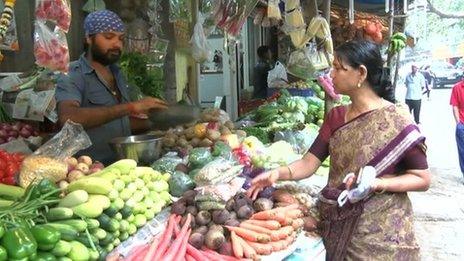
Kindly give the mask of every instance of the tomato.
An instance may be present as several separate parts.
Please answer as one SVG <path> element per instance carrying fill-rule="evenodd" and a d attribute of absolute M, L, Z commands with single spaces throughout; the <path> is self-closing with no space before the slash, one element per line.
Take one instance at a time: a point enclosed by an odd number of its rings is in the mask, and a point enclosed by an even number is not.
<path fill-rule="evenodd" d="M 0 150 L 0 157 L 1 159 L 5 159 L 8 154 L 6 151 L 2 150 Z"/>
<path fill-rule="evenodd" d="M 10 165 L 8 165 L 6 169 L 5 173 L 7 177 L 14 177 L 17 172 L 19 169 L 19 168 L 12 164 Z"/>
<path fill-rule="evenodd" d="M 23 161 L 24 157 L 24 155 L 20 153 L 15 153 L 11 154 L 11 155 L 14 161 L 19 162 L 19 163 Z"/>
<path fill-rule="evenodd" d="M 9 185 L 15 185 L 16 183 L 15 178 L 13 177 L 5 177 L 7 178 L 3 178 L 1 179 L 2 183 Z"/>
<path fill-rule="evenodd" d="M 7 166 L 7 164 L 5 160 L 1 158 L 0 159 L 0 170 L 5 170 Z"/>
<path fill-rule="evenodd" d="M 5 171 L 2 169 L 0 169 L 0 180 L 5 177 Z"/>

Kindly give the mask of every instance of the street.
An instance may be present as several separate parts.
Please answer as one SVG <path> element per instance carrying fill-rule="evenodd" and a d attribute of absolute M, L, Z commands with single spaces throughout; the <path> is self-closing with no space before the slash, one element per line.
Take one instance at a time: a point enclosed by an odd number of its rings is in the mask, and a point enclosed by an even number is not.
<path fill-rule="evenodd" d="M 430 189 L 426 192 L 415 192 L 410 194 L 415 213 L 415 219 L 416 235 L 422 250 L 422 260 L 462 260 L 464 256 L 464 249 L 461 244 L 464 240 L 464 192 L 463 177 L 460 172 L 455 137 L 455 123 L 449 103 L 451 89 L 433 89 L 430 101 L 424 96 L 422 103 L 421 119 L 422 124 L 421 129 L 426 137 L 426 142 L 428 149 L 427 153 L 429 166 L 432 173 L 432 183 Z M 397 90 L 397 99 L 404 102 L 404 86 L 399 86 Z"/>

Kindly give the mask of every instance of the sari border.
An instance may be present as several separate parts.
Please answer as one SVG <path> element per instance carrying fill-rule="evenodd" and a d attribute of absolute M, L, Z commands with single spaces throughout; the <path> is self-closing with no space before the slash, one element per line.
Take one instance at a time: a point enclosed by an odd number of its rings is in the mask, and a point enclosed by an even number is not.
<path fill-rule="evenodd" d="M 412 123 L 405 128 L 385 147 L 367 164 L 375 167 L 379 176 L 383 175 L 385 170 L 393 164 L 396 164 L 403 154 L 405 152 L 419 143 L 425 140 L 425 137 L 421 135 L 419 130 L 417 126 Z"/>

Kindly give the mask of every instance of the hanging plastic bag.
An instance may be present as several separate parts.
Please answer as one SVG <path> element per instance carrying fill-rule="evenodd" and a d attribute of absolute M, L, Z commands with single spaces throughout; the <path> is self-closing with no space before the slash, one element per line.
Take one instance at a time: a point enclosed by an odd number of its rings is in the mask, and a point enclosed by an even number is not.
<path fill-rule="evenodd" d="M 269 0 L 268 3 L 267 12 L 267 16 L 270 18 L 281 20 L 282 18 L 279 6 L 279 0 Z"/>
<path fill-rule="evenodd" d="M 35 21 L 34 48 L 34 55 L 36 59 L 36 64 L 43 67 L 53 70 L 67 72 L 70 60 L 69 55 L 68 46 L 65 34 L 62 30 L 56 27 L 54 32 L 51 31 L 43 21 Z"/>
<path fill-rule="evenodd" d="M 54 182 L 55 182 L 65 179 L 68 171 L 68 167 L 65 160 L 78 152 L 91 146 L 91 142 L 89 137 L 86 133 L 81 125 L 68 121 L 64 126 L 60 132 L 43 145 L 30 156 L 23 161 L 19 178 L 19 183 L 21 187 L 26 187 L 33 182 L 39 181 L 44 178 L 47 178 Z"/>
<path fill-rule="evenodd" d="M 308 50 L 306 48 L 302 49 L 296 50 L 291 53 L 288 61 L 287 68 L 288 73 L 289 73 L 297 77 L 304 79 L 308 79 L 313 77 L 316 70 L 313 65 L 308 55 Z"/>
<path fill-rule="evenodd" d="M 67 33 L 70 27 L 71 21 L 71 11 L 69 3 L 65 0 L 36 0 L 36 8 L 35 15 L 36 13 L 36 18 L 44 20 L 48 20 L 53 22 L 64 31 Z"/>
<path fill-rule="evenodd" d="M 272 88 L 280 88 L 284 87 L 288 85 L 287 73 L 284 65 L 278 61 L 277 61 L 273 69 L 268 72 L 267 82 L 269 87 Z"/>
<path fill-rule="evenodd" d="M 308 54 L 309 59 L 316 71 L 317 70 L 318 71 L 326 69 L 330 67 L 330 62 L 326 53 L 325 49 L 319 50 L 315 41 L 314 39 L 309 45 L 307 48 Z"/>
<path fill-rule="evenodd" d="M 83 11 L 89 13 L 97 11 L 106 9 L 106 6 L 104 1 L 102 0 L 88 0 L 82 9 Z"/>
<path fill-rule="evenodd" d="M 201 63 L 205 62 L 205 61 L 209 60 L 212 54 L 211 49 L 208 43 L 205 33 L 203 29 L 203 24 L 205 20 L 204 16 L 200 13 L 199 13 L 197 22 L 194 27 L 194 30 L 190 43 L 192 46 L 192 56 L 196 62 Z"/>

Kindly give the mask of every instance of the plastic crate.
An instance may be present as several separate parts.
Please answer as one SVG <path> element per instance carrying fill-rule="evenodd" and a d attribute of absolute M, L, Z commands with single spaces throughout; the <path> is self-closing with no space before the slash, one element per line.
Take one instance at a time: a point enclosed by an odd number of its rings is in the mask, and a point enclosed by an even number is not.
<path fill-rule="evenodd" d="M 311 89 L 304 89 L 288 88 L 284 88 L 293 96 L 297 96 L 308 97 L 313 96 L 315 95 L 313 90 Z M 268 97 L 275 95 L 277 93 L 279 93 L 282 88 L 268 88 L 268 89 L 267 93 Z"/>

